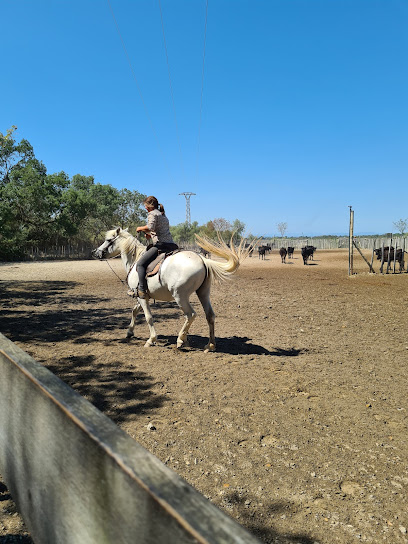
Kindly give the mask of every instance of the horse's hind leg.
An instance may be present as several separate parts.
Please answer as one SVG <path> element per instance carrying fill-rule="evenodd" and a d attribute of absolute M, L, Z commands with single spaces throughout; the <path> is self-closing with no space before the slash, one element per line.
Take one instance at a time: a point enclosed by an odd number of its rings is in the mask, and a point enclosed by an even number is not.
<path fill-rule="evenodd" d="M 188 346 L 188 333 L 191 326 L 196 316 L 196 313 L 191 305 L 187 296 L 178 293 L 173 296 L 176 302 L 182 310 L 184 314 L 185 318 L 184 324 L 179 333 L 177 341 L 177 348 L 186 347 Z"/>
<path fill-rule="evenodd" d="M 209 341 L 205 348 L 205 352 L 214 351 L 216 346 L 215 339 L 215 314 L 212 308 L 210 300 L 210 292 L 211 282 L 208 277 L 201 286 L 196 292 L 204 310 L 209 327 Z"/>
<path fill-rule="evenodd" d="M 141 308 L 141 306 L 138 302 L 134 307 L 132 311 L 132 314 L 131 321 L 128 328 L 127 333 L 127 338 L 131 338 L 134 334 L 134 330 L 136 318 Z"/>

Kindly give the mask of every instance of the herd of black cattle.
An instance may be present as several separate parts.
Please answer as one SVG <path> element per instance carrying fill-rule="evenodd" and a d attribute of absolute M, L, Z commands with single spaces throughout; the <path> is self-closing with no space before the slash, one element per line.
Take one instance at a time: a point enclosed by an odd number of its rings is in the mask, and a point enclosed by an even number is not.
<path fill-rule="evenodd" d="M 399 269 L 400 271 L 404 270 L 404 257 L 405 251 L 401 249 L 394 250 L 394 246 L 377 249 L 373 249 L 378 261 L 379 259 L 382 264 L 387 263 L 388 266 L 395 261 L 399 264 Z M 313 255 L 317 248 L 311 245 L 307 245 L 301 248 L 301 257 L 302 255 L 304 265 L 307 265 L 309 260 L 313 260 Z M 286 257 L 293 258 L 295 248 L 290 246 L 286 248 L 282 246 L 279 250 L 282 263 L 286 263 Z M 260 259 L 265 259 L 266 254 L 272 251 L 272 247 L 269 245 L 262 245 L 258 247 L 258 254 Z M 253 247 L 249 255 L 251 256 L 253 252 Z"/>
<path fill-rule="evenodd" d="M 387 264 L 387 271 L 394 262 L 399 264 L 399 270 L 400 272 L 404 270 L 404 256 L 406 252 L 402 249 L 398 248 L 395 250 L 393 246 L 387 246 L 382 248 L 373 250 L 373 256 L 376 255 L 377 260 L 381 261 L 381 266 L 380 270 L 382 274 L 383 265 Z M 310 260 L 313 260 L 314 253 L 317 248 L 311 245 L 306 245 L 300 249 L 304 265 L 307 265 Z M 286 248 L 282 246 L 279 250 L 282 263 L 286 263 L 286 256 L 288 259 L 293 258 L 295 248 L 290 246 Z M 272 246 L 269 244 L 257 246 L 259 259 L 265 259 L 266 255 L 272 251 Z M 211 257 L 210 253 L 204 249 L 200 249 L 199 252 L 206 257 Z M 251 258 L 255 249 L 248 244 L 245 247 L 250 248 L 249 255 Z"/>
<path fill-rule="evenodd" d="M 316 247 L 311 245 L 307 245 L 301 249 L 301 254 L 303 259 L 304 265 L 307 265 L 308 261 L 313 259 L 314 252 L 316 251 Z M 287 248 L 281 247 L 279 251 L 282 263 L 286 263 L 286 257 L 293 258 L 295 248 L 290 246 Z M 272 248 L 270 245 L 262 245 L 258 247 L 258 252 L 259 258 L 264 259 L 267 253 L 271 252 Z"/>

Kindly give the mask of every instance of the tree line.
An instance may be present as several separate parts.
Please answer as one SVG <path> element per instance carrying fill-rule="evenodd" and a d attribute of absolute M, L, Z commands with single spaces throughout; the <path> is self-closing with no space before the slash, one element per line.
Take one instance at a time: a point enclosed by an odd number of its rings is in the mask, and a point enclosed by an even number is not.
<path fill-rule="evenodd" d="M 94 246 L 98 243 L 105 232 L 115 226 L 128 229 L 134 233 L 137 226 L 145 224 L 147 214 L 142 204 L 147 195 L 135 190 L 118 189 L 109 184 L 97 183 L 93 176 L 75 175 L 71 178 L 64 171 L 49 174 L 43 162 L 36 157 L 32 146 L 25 138 L 18 142 L 15 137 L 16 126 L 12 126 L 5 134 L 0 132 L 0 261 L 22 259 L 32 246 L 39 246 L 45 249 L 61 245 L 88 244 Z M 215 239 L 217 230 L 221 231 L 227 241 L 233 233 L 237 240 L 242 236 L 245 225 L 237 219 L 232 224 L 220 217 L 201 226 L 196 221 L 190 225 L 184 223 L 171 227 L 172 234 L 177 244 L 194 243 L 196 233 L 203 234 Z"/>

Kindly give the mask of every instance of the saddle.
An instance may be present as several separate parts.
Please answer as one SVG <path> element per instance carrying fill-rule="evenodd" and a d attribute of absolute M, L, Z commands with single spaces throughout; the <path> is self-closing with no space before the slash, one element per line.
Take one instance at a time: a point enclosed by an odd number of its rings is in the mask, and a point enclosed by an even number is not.
<path fill-rule="evenodd" d="M 166 258 L 181 251 L 180 249 L 176 249 L 176 250 L 169 252 L 159 253 L 159 255 L 150 263 L 148 265 L 146 269 L 146 277 L 151 277 L 157 274 L 160 270 L 163 263 Z"/>
<path fill-rule="evenodd" d="M 146 269 L 146 278 L 151 277 L 155 275 L 160 272 L 161 267 L 165 259 L 170 256 L 183 250 L 180 249 L 176 249 L 176 250 L 169 252 L 160 253 L 151 263 L 149 263 Z M 128 295 L 134 297 L 137 295 L 137 288 L 130 288 L 128 291 Z M 129 271 L 127 278 L 132 269 Z M 159 276 L 159 280 L 161 284 L 161 282 Z"/>

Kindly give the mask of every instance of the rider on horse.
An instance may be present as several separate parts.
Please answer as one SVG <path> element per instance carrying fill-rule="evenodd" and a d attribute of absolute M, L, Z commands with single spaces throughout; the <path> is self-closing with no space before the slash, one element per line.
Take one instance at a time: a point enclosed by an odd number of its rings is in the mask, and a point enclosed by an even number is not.
<path fill-rule="evenodd" d="M 138 297 L 144 299 L 147 295 L 147 288 L 146 269 L 149 263 L 153 261 L 160 253 L 167 253 L 178 249 L 177 243 L 175 244 L 170 232 L 169 221 L 165 214 L 163 205 L 159 203 L 156 197 L 152 196 L 148 196 L 143 203 L 148 213 L 147 224 L 136 228 L 137 232 L 143 232 L 150 242 L 145 252 L 136 264 L 136 268 L 139 278 L 139 283 L 137 293 Z"/>

